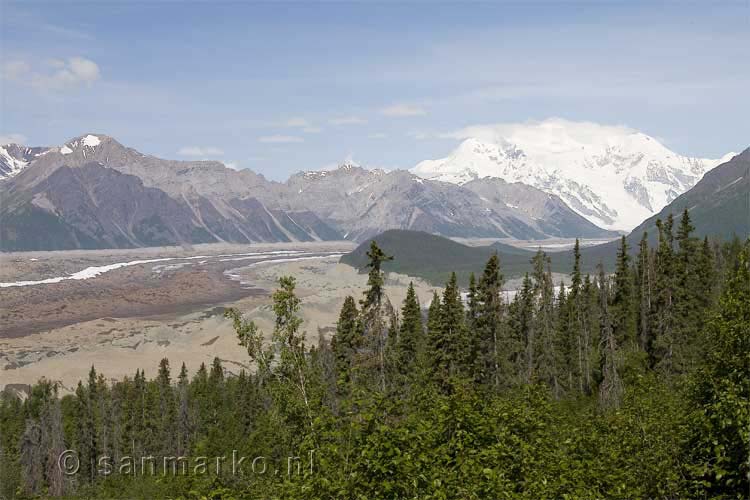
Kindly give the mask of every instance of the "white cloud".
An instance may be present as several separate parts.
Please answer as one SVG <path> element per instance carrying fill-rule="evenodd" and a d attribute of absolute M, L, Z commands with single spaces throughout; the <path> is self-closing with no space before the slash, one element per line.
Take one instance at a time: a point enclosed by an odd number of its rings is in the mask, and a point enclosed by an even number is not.
<path fill-rule="evenodd" d="M 309 127 L 310 123 L 305 119 L 301 117 L 293 117 L 282 123 L 282 126 L 286 127 L 295 128 L 300 128 Z"/>
<path fill-rule="evenodd" d="M 90 85 L 100 78 L 100 70 L 97 64 L 91 60 L 80 57 L 73 57 L 65 61 L 55 67 L 55 71 L 50 74 L 39 74 L 32 77 L 32 84 L 38 88 L 45 89 L 61 89 L 73 87 L 81 85 Z"/>
<path fill-rule="evenodd" d="M 297 117 L 293 117 L 283 121 L 274 124 L 270 124 L 271 126 L 283 128 L 290 128 L 301 129 L 302 132 L 307 133 L 318 133 L 322 132 L 322 128 L 313 125 L 311 122 L 304 118 L 299 116 Z"/>
<path fill-rule="evenodd" d="M 387 137 L 387 134 L 380 132 L 382 133 L 377 133 L 369 134 L 368 137 L 372 139 L 383 139 Z"/>
<path fill-rule="evenodd" d="M 336 125 L 357 125 L 366 124 L 368 120 L 355 116 L 346 116 L 334 118 L 329 120 L 329 123 Z"/>
<path fill-rule="evenodd" d="M 619 137 L 635 133 L 635 129 L 622 125 L 606 125 L 583 121 L 578 122 L 554 117 L 539 121 L 529 121 L 521 123 L 500 123 L 475 125 L 438 135 L 442 138 L 462 139 L 475 138 L 483 142 L 500 143 L 509 141 L 515 144 L 527 144 L 534 142 L 536 148 L 551 151 L 555 151 L 562 147 L 569 147 L 572 143 L 587 144 L 605 142 L 608 137 Z"/>
<path fill-rule="evenodd" d="M 187 146 L 189 147 L 184 147 L 178 150 L 178 154 L 182 156 L 203 157 L 209 157 L 222 156 L 224 153 L 224 151 L 218 148 L 214 147 L 207 147 Z"/>
<path fill-rule="evenodd" d="M 432 138 L 433 138 L 433 134 L 427 132 L 417 131 L 412 131 L 414 132 L 409 132 L 407 135 L 417 140 L 426 140 Z"/>
<path fill-rule="evenodd" d="M 427 113 L 425 109 L 417 106 L 404 104 L 395 104 L 379 110 L 381 115 L 393 117 L 409 117 L 426 115 Z"/>
<path fill-rule="evenodd" d="M 21 144 L 21 145 L 25 144 L 27 139 L 24 135 L 15 133 L 5 134 L 0 135 L 0 145 L 11 144 Z"/>
<path fill-rule="evenodd" d="M 29 85 L 39 90 L 61 90 L 78 87 L 83 85 L 90 86 L 101 77 L 99 66 L 92 60 L 77 56 L 63 60 L 57 59 L 49 60 L 34 67 L 29 62 L 22 60 L 13 60 L 3 64 L 3 78 L 9 80 Z"/>
<path fill-rule="evenodd" d="M 15 81 L 21 80 L 31 72 L 31 66 L 26 61 L 20 60 L 14 60 L 3 63 L 2 68 L 2 75 L 4 79 Z"/>
<path fill-rule="evenodd" d="M 262 136 L 258 138 L 258 141 L 264 143 L 299 143 L 304 142 L 303 138 L 297 136 L 283 135 L 272 135 L 268 136 Z"/>

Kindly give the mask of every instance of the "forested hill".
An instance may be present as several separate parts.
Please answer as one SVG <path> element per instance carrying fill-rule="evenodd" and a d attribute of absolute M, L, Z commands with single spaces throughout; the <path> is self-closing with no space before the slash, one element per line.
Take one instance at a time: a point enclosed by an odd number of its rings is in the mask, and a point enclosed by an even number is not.
<path fill-rule="evenodd" d="M 470 272 L 479 273 L 490 256 L 497 253 L 500 258 L 506 277 L 519 277 L 531 270 L 530 260 L 535 253 L 498 242 L 488 246 L 468 246 L 444 237 L 419 231 L 401 230 L 389 230 L 363 242 L 354 250 L 341 258 L 341 262 L 361 270 L 365 268 L 368 261 L 367 253 L 373 239 L 383 249 L 386 254 L 399 257 L 383 264 L 383 270 L 401 273 L 425 279 L 435 284 L 443 284 L 449 279 L 452 270 L 456 272 L 460 284 L 467 285 Z M 567 255 L 564 260 L 554 259 L 553 271 L 568 272 L 572 263 L 572 257 Z"/>
<path fill-rule="evenodd" d="M 497 242 L 487 246 L 467 246 L 447 238 L 423 232 L 404 230 L 389 230 L 365 241 L 352 251 L 341 258 L 341 262 L 364 271 L 367 261 L 367 252 L 373 240 L 389 255 L 398 256 L 394 260 L 383 263 L 383 269 L 425 279 L 433 284 L 442 285 L 449 279 L 452 270 L 456 273 L 459 285 L 467 286 L 471 272 L 478 275 L 491 255 L 497 254 L 500 260 L 505 278 L 519 278 L 533 270 L 531 260 L 536 252 Z M 594 273 L 598 264 L 602 262 L 607 272 L 614 270 L 617 247 L 617 241 L 609 244 L 581 249 L 581 253 L 587 257 L 581 262 L 583 272 Z M 551 272 L 571 273 L 574 260 L 573 251 L 549 252 Z"/>

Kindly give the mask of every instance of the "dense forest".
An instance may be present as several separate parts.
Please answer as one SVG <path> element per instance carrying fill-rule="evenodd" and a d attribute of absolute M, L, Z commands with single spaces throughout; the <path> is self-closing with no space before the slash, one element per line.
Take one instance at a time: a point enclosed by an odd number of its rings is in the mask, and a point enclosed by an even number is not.
<path fill-rule="evenodd" d="M 632 256 L 623 237 L 614 273 L 583 274 L 578 244 L 567 286 L 552 283 L 549 257 L 539 250 L 520 289 L 507 301 L 500 258 L 491 255 L 483 272 L 462 291 L 453 275 L 439 296 L 436 292 L 425 313 L 411 287 L 403 305 L 389 302 L 381 265 L 390 258 L 373 242 L 370 248 L 368 285 L 362 296 L 345 299 L 334 335 L 305 335 L 293 276 L 281 278 L 273 297 L 276 326 L 270 337 L 237 310 L 226 311 L 255 370 L 229 374 L 218 359 L 191 374 L 162 360 L 155 379 L 147 380 L 140 368 L 129 378 L 110 384 L 92 367 L 88 380 L 79 383 L 74 394 L 59 395 L 56 384 L 41 380 L 24 400 L 6 390 L 0 401 L 0 498 L 71 496 L 103 498 L 337 498 L 341 499 L 630 498 L 747 498 L 750 462 L 750 242 L 696 240 L 687 210 L 678 222 L 669 217 L 658 223 L 658 244 L 651 249 L 647 235 Z M 75 458 L 59 459 L 66 449 L 75 450 Z M 238 468 L 233 453 L 247 458 Z"/>

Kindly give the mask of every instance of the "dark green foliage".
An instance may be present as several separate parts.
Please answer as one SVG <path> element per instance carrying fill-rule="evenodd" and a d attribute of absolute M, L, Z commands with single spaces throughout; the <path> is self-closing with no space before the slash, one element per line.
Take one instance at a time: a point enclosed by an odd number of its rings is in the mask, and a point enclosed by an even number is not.
<path fill-rule="evenodd" d="M 695 431 L 689 442 L 688 451 L 691 457 L 691 471 L 696 491 L 706 491 L 711 497 L 744 498 L 750 488 L 750 379 L 750 239 L 739 259 L 739 264 L 734 275 L 729 278 L 719 303 L 718 311 L 710 321 L 705 334 L 705 361 L 693 377 L 693 385 L 689 399 L 694 409 L 690 425 Z"/>
<path fill-rule="evenodd" d="M 382 269 L 425 279 L 436 286 L 440 286 L 450 279 L 451 272 L 455 272 L 460 286 L 467 286 L 471 272 L 480 275 L 488 259 L 493 255 L 497 254 L 502 262 L 504 275 L 508 278 L 522 277 L 531 267 L 529 262 L 534 252 L 499 243 L 486 246 L 467 246 L 444 237 L 419 231 L 401 230 L 388 230 L 361 244 L 353 251 L 341 257 L 341 262 L 349 265 L 363 272 L 368 269 L 370 245 L 374 240 L 387 255 L 395 255 L 397 259 L 383 263 Z M 553 272 L 568 272 L 572 264 L 572 254 L 568 252 L 556 252 L 552 254 L 551 267 Z M 610 255 L 606 256 L 607 262 L 614 261 L 614 248 Z"/>
<path fill-rule="evenodd" d="M 488 261 L 482 275 L 473 302 L 470 290 L 469 301 L 469 329 L 471 351 L 470 355 L 474 360 L 474 381 L 498 391 L 501 387 L 506 387 L 514 372 L 511 358 L 507 355 L 517 350 L 510 333 L 507 323 L 506 308 L 502 294 L 503 281 L 498 254 L 494 254 Z M 477 310 L 472 313 L 472 308 Z"/>
<path fill-rule="evenodd" d="M 414 283 L 410 283 L 401 313 L 401 322 L 396 350 L 396 358 L 395 360 L 398 372 L 403 377 L 408 379 L 417 370 L 418 360 L 424 349 L 424 333 L 421 310 L 413 284 Z"/>
<path fill-rule="evenodd" d="M 382 300 L 384 279 L 383 280 L 382 266 L 384 262 L 393 260 L 393 257 L 386 255 L 373 239 L 370 245 L 370 249 L 367 253 L 368 261 L 367 268 L 369 269 L 368 280 L 368 288 L 365 293 L 365 297 L 362 303 L 362 308 L 367 308 L 380 305 Z"/>
<path fill-rule="evenodd" d="M 619 345 L 634 349 L 636 342 L 636 330 L 634 308 L 633 278 L 630 266 L 630 259 L 626 240 L 624 235 L 621 239 L 621 245 L 617 255 L 617 265 L 614 276 L 611 318 L 614 337 Z"/>
<path fill-rule="evenodd" d="M 465 322 L 465 315 L 455 274 L 453 274 L 446 285 L 441 303 L 438 324 L 430 326 L 429 334 L 430 366 L 434 381 L 444 390 L 448 390 L 457 380 L 470 375 L 470 364 L 468 331 Z"/>
<path fill-rule="evenodd" d="M 360 341 L 360 326 L 357 307 L 353 297 L 347 296 L 342 307 L 336 328 L 336 332 L 331 341 L 331 347 L 333 351 L 338 384 L 344 388 L 349 382 L 351 370 L 356 350 Z"/>

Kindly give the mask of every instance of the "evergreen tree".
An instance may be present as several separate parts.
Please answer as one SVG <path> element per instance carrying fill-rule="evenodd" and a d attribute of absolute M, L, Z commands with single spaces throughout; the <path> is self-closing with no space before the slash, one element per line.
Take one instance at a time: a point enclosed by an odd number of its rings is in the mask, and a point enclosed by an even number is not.
<path fill-rule="evenodd" d="M 598 376 L 596 372 L 596 362 L 599 357 L 599 352 L 600 308 L 600 300 L 598 288 L 592 281 L 588 273 L 584 278 L 582 290 L 583 299 L 582 320 L 582 362 L 583 372 L 582 377 L 584 394 L 592 394 L 595 382 Z"/>
<path fill-rule="evenodd" d="M 162 455 L 168 455 L 175 447 L 175 423 L 177 419 L 175 401 L 171 381 L 169 363 L 168 359 L 164 358 L 160 362 L 157 377 L 157 382 L 159 397 L 159 427 L 157 433 L 161 447 L 160 451 Z"/>
<path fill-rule="evenodd" d="M 653 276 L 653 265 L 650 250 L 648 244 L 648 233 L 644 232 L 639 244 L 639 251 L 636 262 L 634 279 L 635 299 L 637 310 L 636 322 L 638 342 L 639 346 L 645 352 L 651 351 L 652 335 L 650 320 L 651 320 L 652 300 Z"/>
<path fill-rule="evenodd" d="M 428 309 L 427 324 L 427 331 L 429 339 L 434 339 L 439 336 L 441 319 L 441 300 L 437 291 L 434 291 L 430 305 Z"/>
<path fill-rule="evenodd" d="M 573 374 L 570 363 L 572 359 L 571 341 L 574 336 L 570 333 L 571 321 L 571 306 L 569 302 L 564 281 L 560 280 L 559 290 L 555 306 L 555 323 L 556 337 L 558 341 L 557 347 L 558 351 L 557 355 L 560 365 L 559 369 L 561 390 L 567 391 L 574 390 L 572 378 Z"/>
<path fill-rule="evenodd" d="M 339 386 L 342 390 L 350 383 L 352 366 L 356 351 L 361 342 L 361 336 L 358 312 L 354 298 L 351 296 L 347 296 L 344 301 L 339 317 L 336 328 L 336 332 L 331 341 L 331 346 L 335 360 L 335 368 Z"/>
<path fill-rule="evenodd" d="M 576 239 L 574 249 L 574 263 L 571 275 L 571 284 L 567 310 L 568 327 L 563 332 L 568 334 L 563 337 L 563 349 L 564 363 L 567 373 L 568 387 L 577 389 L 579 393 L 583 394 L 588 392 L 590 386 L 586 381 L 586 358 L 587 332 L 585 326 L 585 304 L 586 298 L 583 293 L 581 266 L 580 241 Z"/>
<path fill-rule="evenodd" d="M 518 346 L 518 354 L 516 358 L 516 378 L 518 382 L 530 383 L 534 378 L 534 302 L 533 282 L 527 272 L 523 280 L 521 289 L 516 295 L 510 309 L 511 322 L 514 338 Z"/>
<path fill-rule="evenodd" d="M 696 265 L 699 307 L 703 311 L 708 311 L 714 304 L 715 291 L 718 287 L 715 286 L 716 275 L 715 270 L 715 262 L 714 253 L 707 236 L 705 237 L 700 248 Z"/>
<path fill-rule="evenodd" d="M 183 361 L 178 379 L 177 394 L 178 401 L 177 418 L 177 437 L 176 448 L 178 456 L 182 456 L 186 453 L 190 446 L 191 439 L 191 420 L 189 400 L 189 383 L 187 369 Z"/>
<path fill-rule="evenodd" d="M 457 377 L 466 377 L 469 373 L 468 366 L 468 344 L 467 331 L 465 325 L 465 314 L 457 282 L 456 274 L 452 273 L 451 278 L 446 284 L 440 309 L 440 322 L 437 331 L 430 330 L 432 371 L 434 379 L 443 390 L 447 390 Z"/>
<path fill-rule="evenodd" d="M 629 263 L 628 247 L 625 236 L 622 236 L 620 247 L 617 254 L 617 261 L 614 282 L 613 298 L 610 310 L 611 326 L 618 346 L 627 346 L 634 349 L 636 342 L 636 329 L 633 302 L 633 292 L 632 275 Z"/>
<path fill-rule="evenodd" d="M 554 309 L 554 288 L 550 268 L 550 258 L 540 249 L 532 260 L 534 288 L 533 293 L 535 302 L 532 327 L 533 333 L 533 340 L 529 349 L 529 362 L 533 367 L 528 376 L 528 380 L 533 380 L 532 371 L 537 380 L 545 382 L 552 390 L 555 397 L 560 397 L 562 389 L 559 378 L 560 372 L 559 352 Z"/>
<path fill-rule="evenodd" d="M 423 357 L 420 363 L 420 367 L 422 370 L 420 374 L 420 380 L 424 382 L 430 381 L 434 381 L 433 367 L 437 364 L 435 356 L 434 346 L 440 342 L 441 332 L 441 298 L 435 289 L 428 309 L 426 326 L 425 343 L 423 351 Z"/>
<path fill-rule="evenodd" d="M 377 244 L 375 240 L 371 241 L 370 249 L 366 254 L 369 260 L 367 266 L 369 270 L 367 284 L 368 288 L 365 292 L 365 297 L 362 302 L 362 310 L 374 307 L 379 307 L 381 303 L 384 291 L 384 279 L 382 269 L 383 262 L 394 260 L 392 256 L 388 256 Z"/>
<path fill-rule="evenodd" d="M 503 279 L 497 254 L 493 254 L 488 261 L 479 283 L 476 325 L 471 331 L 472 345 L 472 355 L 475 359 L 475 380 L 479 383 L 498 390 L 513 378 L 513 366 L 510 358 L 517 349 L 512 340 L 509 333 L 505 316 L 505 306 L 502 295 Z"/>
<path fill-rule="evenodd" d="M 369 260 L 367 266 L 369 268 L 367 289 L 364 293 L 365 297 L 361 302 L 361 320 L 363 336 L 363 345 L 358 356 L 366 384 L 368 378 L 374 378 L 381 391 L 385 391 L 387 385 L 386 354 L 388 327 L 392 320 L 393 310 L 387 298 L 384 303 L 384 274 L 382 270 L 382 264 L 394 258 L 385 254 L 373 239 L 367 255 Z M 364 375 L 369 371 L 372 375 Z"/>
<path fill-rule="evenodd" d="M 655 259 L 655 270 L 654 297 L 651 323 L 654 333 L 654 340 L 650 354 L 653 363 L 661 372 L 670 373 L 674 372 L 674 353 L 676 342 L 674 302 L 674 258 L 672 229 L 673 221 L 671 213 L 664 224 L 659 218 L 656 223 L 659 234 L 659 241 Z"/>
<path fill-rule="evenodd" d="M 469 278 L 469 285 L 467 297 L 467 313 L 466 324 L 470 331 L 474 331 L 478 328 L 479 308 L 479 300 L 475 274 L 471 271 Z"/>
<path fill-rule="evenodd" d="M 687 208 L 685 209 L 680 220 L 676 239 L 678 247 L 675 257 L 675 291 L 674 295 L 675 307 L 675 349 L 676 371 L 685 372 L 690 367 L 694 366 L 701 354 L 698 344 L 698 333 L 703 329 L 703 321 L 706 311 L 702 306 L 705 302 L 702 297 L 710 294 L 710 290 L 700 289 L 701 284 L 699 276 L 700 252 L 699 242 L 691 235 L 694 230 Z"/>
<path fill-rule="evenodd" d="M 617 338 L 612 327 L 612 321 L 609 311 L 609 285 L 602 265 L 599 264 L 598 284 L 600 299 L 600 323 L 601 367 L 602 379 L 599 389 L 599 402 L 601 407 L 606 410 L 618 408 L 621 403 L 624 391 L 620 373 L 620 353 Z"/>
<path fill-rule="evenodd" d="M 411 375 L 416 371 L 418 358 L 420 352 L 423 348 L 424 336 L 421 311 L 419 303 L 413 284 L 410 282 L 406 297 L 402 309 L 402 318 L 398 340 L 397 351 L 397 363 L 398 369 L 403 378 Z"/>

